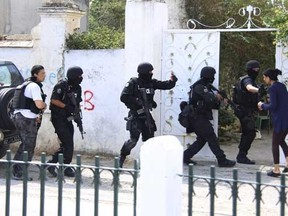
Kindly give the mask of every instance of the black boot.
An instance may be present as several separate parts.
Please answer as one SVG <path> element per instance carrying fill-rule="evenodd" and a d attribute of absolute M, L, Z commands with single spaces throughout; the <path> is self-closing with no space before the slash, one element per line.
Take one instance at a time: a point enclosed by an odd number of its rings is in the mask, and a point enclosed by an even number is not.
<path fill-rule="evenodd" d="M 67 167 L 64 171 L 64 175 L 68 177 L 75 177 L 75 172 L 73 168 L 69 167 Z"/>
<path fill-rule="evenodd" d="M 57 172 L 55 171 L 55 167 L 53 166 L 48 166 L 47 171 L 48 169 L 48 171 L 52 176 L 53 177 L 57 177 Z M 52 161 L 50 160 L 45 163 L 52 163 Z"/>
<path fill-rule="evenodd" d="M 189 158 L 190 159 L 185 159 L 184 157 L 183 162 L 183 163 L 187 165 L 191 164 L 195 165 L 198 163 L 196 162 Z"/>
<path fill-rule="evenodd" d="M 251 160 L 247 157 L 247 154 L 243 152 L 239 152 L 236 159 L 237 159 L 237 163 L 252 165 L 255 164 L 255 161 Z"/>
<path fill-rule="evenodd" d="M 225 158 L 226 159 L 218 160 L 218 166 L 221 167 L 231 167 L 235 166 L 236 162 L 231 160 L 229 160 Z"/>

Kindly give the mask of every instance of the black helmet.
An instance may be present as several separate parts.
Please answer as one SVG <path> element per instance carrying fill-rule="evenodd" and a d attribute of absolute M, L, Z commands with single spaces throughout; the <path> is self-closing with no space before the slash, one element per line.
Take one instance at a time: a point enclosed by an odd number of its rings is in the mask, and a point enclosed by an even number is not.
<path fill-rule="evenodd" d="M 216 74 L 216 70 L 212 67 L 208 66 L 206 66 L 202 68 L 200 76 L 201 76 L 201 78 L 213 79 L 215 74 Z"/>
<path fill-rule="evenodd" d="M 154 69 L 152 65 L 153 64 L 151 64 L 147 62 L 142 62 L 144 63 L 139 64 L 137 70 L 138 73 L 140 74 L 144 73 L 148 73 Z"/>
<path fill-rule="evenodd" d="M 83 74 L 83 71 L 81 67 L 75 66 L 74 67 L 70 67 L 67 71 L 67 77 L 69 80 L 73 80 L 76 79 Z"/>
<path fill-rule="evenodd" d="M 247 71 L 252 69 L 255 68 L 260 68 L 260 63 L 256 60 L 251 60 L 247 62 L 246 65 L 246 69 Z"/>

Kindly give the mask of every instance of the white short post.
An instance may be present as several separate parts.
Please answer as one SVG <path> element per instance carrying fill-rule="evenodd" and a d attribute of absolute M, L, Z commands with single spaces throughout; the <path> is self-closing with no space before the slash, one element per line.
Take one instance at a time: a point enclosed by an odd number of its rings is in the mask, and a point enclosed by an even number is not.
<path fill-rule="evenodd" d="M 138 187 L 137 215 L 142 216 L 170 216 L 181 215 L 182 184 L 182 178 L 177 174 L 182 174 L 183 164 L 183 148 L 178 139 L 174 136 L 166 135 L 168 136 L 161 136 L 152 138 L 145 142 L 141 148 L 140 153 L 140 177 Z"/>

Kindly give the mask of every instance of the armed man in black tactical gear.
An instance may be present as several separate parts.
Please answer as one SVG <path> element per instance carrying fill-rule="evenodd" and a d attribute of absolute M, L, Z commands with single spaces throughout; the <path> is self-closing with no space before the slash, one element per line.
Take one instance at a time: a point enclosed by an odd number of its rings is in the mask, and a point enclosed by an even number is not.
<path fill-rule="evenodd" d="M 55 129 L 55 133 L 56 133 L 60 141 L 60 147 L 57 152 L 56 151 L 52 157 L 52 160 L 49 160 L 48 163 L 58 163 L 58 154 L 63 152 L 64 160 L 64 164 L 70 164 L 72 160 L 74 148 L 74 140 L 73 142 L 74 129 L 72 121 L 76 109 L 79 109 L 82 99 L 81 95 L 82 91 L 80 84 L 82 82 L 83 76 L 82 78 L 83 71 L 79 66 L 75 66 L 71 67 L 67 70 L 67 79 L 61 80 L 54 86 L 53 91 L 51 97 L 50 105 L 51 115 L 51 121 Z M 64 170 L 64 175 L 70 177 L 75 177 L 75 171 L 69 167 Z M 55 167 L 51 166 L 47 169 L 53 177 L 57 176 Z M 75 97 L 76 104 L 74 104 L 70 96 Z"/>
<path fill-rule="evenodd" d="M 13 99 L 14 117 L 14 123 L 19 133 L 21 143 L 14 157 L 14 160 L 23 160 L 23 152 L 27 150 L 28 156 L 28 161 L 31 161 L 33 157 L 39 126 L 41 122 L 40 115 L 46 108 L 45 100 L 46 96 L 42 89 L 42 82 L 45 80 L 46 74 L 44 67 L 41 65 L 34 65 L 31 70 L 31 77 L 27 79 L 24 83 L 16 88 Z M 18 164 L 13 164 L 13 177 L 18 180 L 22 180 L 23 176 L 23 172 L 22 167 Z"/>
<path fill-rule="evenodd" d="M 209 120 L 213 120 L 212 109 L 219 109 L 221 101 L 223 99 L 221 95 L 213 92 L 211 86 L 214 80 L 214 76 L 216 72 L 213 67 L 206 66 L 202 68 L 200 76 L 201 76 L 200 80 L 196 81 L 190 88 L 189 100 L 189 104 L 193 106 L 195 114 L 193 122 L 191 126 L 196 134 L 197 136 L 196 141 L 185 150 L 183 157 L 183 162 L 188 165 L 189 163 L 196 164 L 195 162 L 190 159 L 199 152 L 207 141 L 211 150 L 216 157 L 218 162 L 218 167 L 232 167 L 237 163 L 234 161 L 228 160 L 225 155 L 223 150 L 219 147 L 218 139 L 214 131 L 213 126 Z"/>
<path fill-rule="evenodd" d="M 172 72 L 170 80 L 164 81 L 160 81 L 156 79 L 152 79 L 153 73 L 153 66 L 149 63 L 145 62 L 140 64 L 137 69 L 138 74 L 138 78 L 134 77 L 129 80 L 122 91 L 120 99 L 130 110 L 126 119 L 127 121 L 126 128 L 130 133 L 130 139 L 125 142 L 121 150 L 120 157 L 120 167 L 122 167 L 127 155 L 129 155 L 131 151 L 136 145 L 141 133 L 143 142 L 154 136 L 154 132 L 156 131 L 156 127 L 155 122 L 151 114 L 152 109 L 157 107 L 156 103 L 153 99 L 155 90 L 158 89 L 163 90 L 172 89 L 175 85 L 177 81 L 177 78 Z"/>
<path fill-rule="evenodd" d="M 251 60 L 246 63 L 246 69 L 247 75 L 239 78 L 240 79 L 234 88 L 233 97 L 233 102 L 238 105 L 238 110 L 240 111 L 236 115 L 240 121 L 242 133 L 240 143 L 238 147 L 239 148 L 239 152 L 236 159 L 238 163 L 247 164 L 255 164 L 255 161 L 251 160 L 247 157 L 248 152 L 254 139 L 256 135 L 255 118 L 255 113 L 258 112 L 257 104 L 259 100 L 258 94 L 260 89 L 257 85 L 255 81 L 258 75 L 260 66 L 259 62 L 255 60 Z"/>

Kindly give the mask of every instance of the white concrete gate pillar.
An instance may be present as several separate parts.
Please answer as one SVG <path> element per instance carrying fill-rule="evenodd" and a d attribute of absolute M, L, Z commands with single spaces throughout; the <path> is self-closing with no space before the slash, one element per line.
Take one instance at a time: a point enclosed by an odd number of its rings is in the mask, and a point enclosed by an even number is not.
<path fill-rule="evenodd" d="M 76 9 L 64 7 L 46 7 L 44 6 L 38 9 L 38 13 L 41 18 L 41 22 L 37 26 L 33 28 L 32 33 L 33 38 L 34 42 L 33 57 L 33 61 L 37 64 L 43 64 L 43 65 L 48 73 L 47 76 L 49 76 L 49 72 L 54 72 L 59 70 L 63 71 L 63 54 L 65 47 L 65 39 L 68 34 L 74 32 L 80 28 L 80 19 L 85 13 Z"/>
<path fill-rule="evenodd" d="M 154 67 L 154 76 L 160 79 L 161 75 L 161 50 L 163 29 L 167 29 L 168 21 L 168 11 L 166 3 L 160 2 L 160 0 L 148 0 L 144 1 L 134 0 L 127 0 L 126 6 L 125 19 L 125 48 L 126 56 L 125 77 L 128 79 L 133 76 L 137 76 L 137 67 L 140 62 L 147 61 L 152 63 Z"/>

